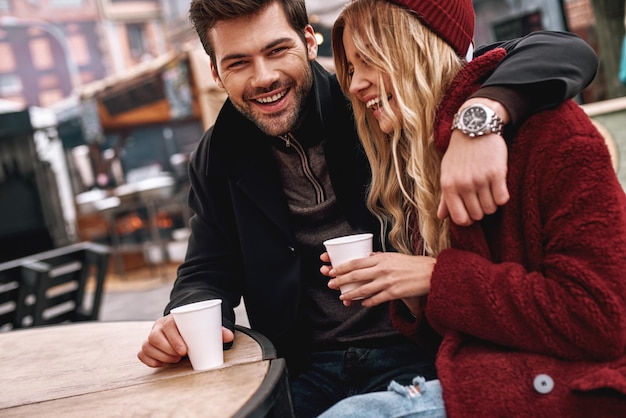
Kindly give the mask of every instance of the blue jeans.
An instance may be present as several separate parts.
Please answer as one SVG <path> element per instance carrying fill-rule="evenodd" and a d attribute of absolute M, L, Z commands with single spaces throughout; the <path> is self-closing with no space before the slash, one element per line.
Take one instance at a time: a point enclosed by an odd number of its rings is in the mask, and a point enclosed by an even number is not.
<path fill-rule="evenodd" d="M 428 379 L 436 379 L 434 358 L 427 356 L 410 341 L 405 344 L 395 345 L 379 348 L 362 348 L 352 347 L 345 350 L 318 352 L 312 353 L 310 367 L 303 373 L 292 379 L 291 387 L 295 413 L 298 418 L 315 417 L 339 401 L 349 396 L 386 390 L 391 381 L 395 381 L 403 385 L 410 385 L 416 375 L 424 376 Z"/>
<path fill-rule="evenodd" d="M 405 387 L 393 381 L 389 386 L 388 391 L 365 394 L 347 398 L 341 401 L 322 414 L 318 418 L 445 418 L 446 414 L 442 394 L 442 390 L 439 380 L 433 380 L 426 382 L 423 377 L 416 377 L 411 385 Z"/>

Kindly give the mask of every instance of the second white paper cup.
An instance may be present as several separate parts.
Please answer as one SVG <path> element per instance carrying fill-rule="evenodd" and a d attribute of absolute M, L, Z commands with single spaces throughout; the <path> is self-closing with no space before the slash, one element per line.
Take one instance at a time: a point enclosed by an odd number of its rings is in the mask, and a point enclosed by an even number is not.
<path fill-rule="evenodd" d="M 329 255 L 331 264 L 335 267 L 354 259 L 369 257 L 373 249 L 373 233 L 364 233 L 362 234 L 357 234 L 344 236 L 331 239 L 324 241 L 323 243 Z M 340 288 L 342 294 L 357 288 L 360 284 L 354 283 L 353 284 L 345 285 Z"/>
<path fill-rule="evenodd" d="M 188 348 L 188 355 L 192 366 L 194 370 L 205 370 L 217 367 L 223 364 L 222 319 L 221 305 L 222 301 L 220 298 L 193 303 L 174 308 L 170 311 L 174 318 L 177 327 Z"/>

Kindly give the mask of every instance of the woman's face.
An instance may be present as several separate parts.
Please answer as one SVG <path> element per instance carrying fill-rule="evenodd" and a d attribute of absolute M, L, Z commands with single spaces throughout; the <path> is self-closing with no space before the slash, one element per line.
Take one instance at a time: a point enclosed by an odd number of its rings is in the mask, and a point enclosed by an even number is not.
<path fill-rule="evenodd" d="M 349 93 L 355 98 L 364 103 L 367 108 L 371 112 L 378 122 L 381 130 L 390 135 L 393 131 L 393 125 L 389 115 L 394 114 L 401 119 L 401 113 L 398 108 L 393 96 L 390 92 L 391 80 L 387 73 L 382 73 L 382 78 L 387 96 L 388 103 L 390 108 L 383 108 L 383 102 L 381 96 L 383 93 L 383 86 L 379 86 L 381 71 L 368 64 L 367 58 L 359 54 L 352 39 L 350 26 L 346 26 L 342 37 L 350 78 Z"/>

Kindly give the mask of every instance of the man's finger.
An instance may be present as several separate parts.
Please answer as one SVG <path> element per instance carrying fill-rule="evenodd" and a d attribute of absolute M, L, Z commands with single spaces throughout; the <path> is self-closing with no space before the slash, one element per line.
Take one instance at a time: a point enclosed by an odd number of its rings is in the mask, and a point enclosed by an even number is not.
<path fill-rule="evenodd" d="M 443 220 L 444 219 L 449 216 L 449 213 L 447 205 L 443 197 L 441 197 L 437 213 L 438 218 Z"/>
<path fill-rule="evenodd" d="M 479 191 L 478 197 L 481 211 L 480 218 L 472 217 L 474 220 L 478 220 L 487 215 L 495 213 L 497 209 L 497 205 L 494 200 L 491 190 L 486 187 Z"/>
<path fill-rule="evenodd" d="M 510 197 L 507 186 L 506 181 L 506 175 L 504 177 L 494 181 L 491 187 L 493 199 L 496 205 L 500 206 L 505 204 L 509 201 Z"/>
<path fill-rule="evenodd" d="M 470 225 L 473 221 L 462 199 L 457 195 L 453 196 L 453 197 L 446 200 L 447 206 L 451 220 L 457 225 L 466 226 Z"/>

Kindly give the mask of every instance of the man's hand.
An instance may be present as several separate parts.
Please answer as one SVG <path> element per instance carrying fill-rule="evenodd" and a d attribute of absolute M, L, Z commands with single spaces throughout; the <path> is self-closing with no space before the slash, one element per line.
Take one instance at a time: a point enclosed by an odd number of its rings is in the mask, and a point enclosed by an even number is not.
<path fill-rule="evenodd" d="M 501 136 L 496 134 L 489 134 L 475 138 L 471 138 L 457 129 L 452 131 L 449 145 L 443 157 L 441 165 L 441 184 L 442 194 L 438 210 L 438 217 L 443 219 L 450 215 L 452 221 L 458 225 L 467 226 L 496 211 L 498 206 L 505 204 L 509 199 L 509 195 L 506 180 L 508 165 L 508 153 L 507 144 Z M 507 123 L 509 119 L 508 113 L 500 103 L 485 98 L 474 98 L 463 104 L 461 109 L 475 103 L 483 103 L 491 108 Z"/>
<path fill-rule="evenodd" d="M 148 337 L 143 343 L 140 351 L 137 355 L 138 359 L 148 366 L 153 367 L 161 367 L 167 364 L 176 363 L 180 361 L 182 357 L 187 354 L 187 347 L 176 326 L 173 316 L 170 314 L 159 319 L 155 322 Z M 224 343 L 233 341 L 234 335 L 229 329 L 222 327 L 222 337 Z"/>

